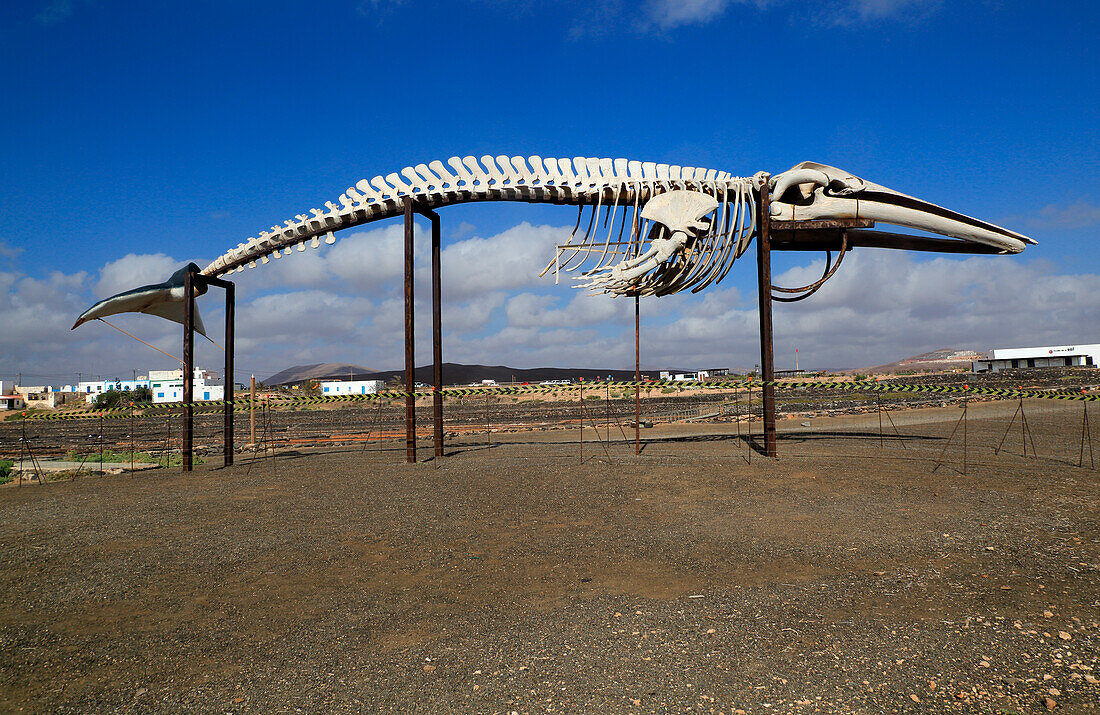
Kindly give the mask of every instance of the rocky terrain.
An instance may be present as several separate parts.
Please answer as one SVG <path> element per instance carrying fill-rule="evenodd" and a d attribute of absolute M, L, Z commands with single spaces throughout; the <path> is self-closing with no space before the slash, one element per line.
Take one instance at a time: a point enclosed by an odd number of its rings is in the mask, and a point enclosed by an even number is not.
<path fill-rule="evenodd" d="M 731 425 L 656 425 L 635 457 L 632 441 L 590 442 L 580 454 L 573 435 L 552 431 L 497 434 L 491 446 L 455 438 L 447 457 L 406 466 L 400 449 L 281 450 L 222 470 L 206 464 L 190 475 L 175 469 L 0 489 L 0 710 L 8 711 L 439 712 L 531 713 L 568 712 L 1092 712 L 1100 698 L 1100 524 L 1097 501 L 1100 472 L 1078 466 L 1074 430 L 1080 405 L 1052 402 L 1032 415 L 1042 456 L 1024 458 L 1015 436 L 995 454 L 1008 417 L 997 403 L 970 406 L 967 457 L 957 436 L 948 439 L 962 412 L 954 406 L 898 411 L 896 432 L 880 447 L 873 413 L 782 424 L 779 461 L 760 457 Z"/>

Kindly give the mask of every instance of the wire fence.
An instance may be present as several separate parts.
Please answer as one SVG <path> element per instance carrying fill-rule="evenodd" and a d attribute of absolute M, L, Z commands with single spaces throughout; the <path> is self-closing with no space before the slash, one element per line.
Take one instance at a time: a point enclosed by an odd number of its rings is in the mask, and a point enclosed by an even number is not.
<path fill-rule="evenodd" d="M 817 389 L 781 390 L 777 395 L 779 458 L 796 460 L 829 457 L 922 461 L 934 472 L 976 473 L 1015 458 L 1095 470 L 1096 437 L 1090 424 L 1098 407 L 1090 402 L 932 392 L 857 392 L 834 386 Z M 760 387 L 694 391 L 602 385 L 543 394 L 517 394 L 488 390 L 446 396 L 444 414 L 446 454 L 453 456 L 473 450 L 489 450 L 489 456 L 589 460 L 732 458 L 750 464 L 762 457 L 763 408 Z M 405 461 L 405 400 L 381 399 L 370 402 L 260 402 L 255 409 L 255 434 L 247 411 L 235 414 L 235 448 L 243 453 L 239 461 L 275 466 L 279 456 L 321 449 L 357 450 L 366 458 Z M 106 454 L 127 455 L 129 460 L 156 460 L 168 468 L 177 464 L 182 442 L 182 409 L 168 412 L 111 419 L 96 416 L 78 420 L 8 420 L 0 424 L 0 459 L 10 459 L 24 472 L 40 473 L 40 462 L 61 458 L 84 465 L 103 465 Z M 223 425 L 221 410 L 198 410 L 194 418 L 195 455 L 209 464 L 221 464 Z M 422 457 L 432 454 L 431 397 L 416 401 L 417 442 Z M 635 435 L 635 389 L 641 389 L 638 427 Z"/>

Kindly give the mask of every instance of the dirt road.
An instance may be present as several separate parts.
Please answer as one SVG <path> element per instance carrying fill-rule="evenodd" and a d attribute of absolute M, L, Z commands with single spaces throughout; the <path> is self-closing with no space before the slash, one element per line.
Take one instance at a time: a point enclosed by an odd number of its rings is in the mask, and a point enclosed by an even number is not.
<path fill-rule="evenodd" d="M 288 452 L 231 467 L 91 478 L 0 491 L 0 595 L 0 711 L 47 711 L 470 712 L 1047 712 L 1090 712 L 1100 698 L 1099 472 L 1076 467 L 1076 435 L 1067 434 L 1060 452 L 1044 432 L 1045 457 L 1024 459 L 1017 445 L 993 455 L 1005 421 L 971 413 L 967 474 L 959 474 L 961 453 L 945 442 L 961 411 L 953 407 L 914 413 L 897 425 L 901 437 L 878 447 L 876 414 L 784 426 L 778 462 L 750 452 L 731 426 L 653 428 L 639 458 L 630 443 L 586 442 L 584 463 L 564 432 L 510 433 L 489 447 L 455 446 L 447 458 L 405 466 L 398 451 Z M 948 461 L 932 471 L 941 450 Z"/>

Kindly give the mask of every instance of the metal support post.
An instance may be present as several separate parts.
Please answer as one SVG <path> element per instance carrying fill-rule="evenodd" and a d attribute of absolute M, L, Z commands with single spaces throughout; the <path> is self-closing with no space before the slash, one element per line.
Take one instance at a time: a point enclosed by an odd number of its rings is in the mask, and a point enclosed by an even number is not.
<path fill-rule="evenodd" d="M 235 287 L 234 283 L 229 283 L 225 288 L 225 308 L 224 385 L 223 393 L 224 404 L 223 425 L 224 447 L 224 466 L 232 466 L 234 459 L 234 341 L 235 319 Z"/>
<path fill-rule="evenodd" d="M 432 228 L 432 253 L 431 257 L 432 277 L 433 325 L 433 425 L 435 456 L 440 457 L 444 455 L 443 415 L 442 338 L 441 293 L 441 249 L 440 220 L 435 212 L 428 212 Z"/>
<path fill-rule="evenodd" d="M 640 454 L 640 343 L 640 298 L 638 294 L 635 294 L 635 356 L 636 360 L 635 381 L 635 449 L 636 456 Z"/>
<path fill-rule="evenodd" d="M 416 463 L 416 441 L 414 381 L 414 263 L 414 200 L 410 197 L 405 197 L 404 202 L 404 362 L 404 371 L 406 415 L 406 455 L 408 463 Z"/>
<path fill-rule="evenodd" d="M 193 394 L 195 297 L 194 293 L 195 275 L 189 270 L 185 275 L 184 322 L 183 354 L 184 352 L 183 382 L 184 422 L 182 440 L 182 468 L 185 473 L 193 470 Z"/>
<path fill-rule="evenodd" d="M 250 417 L 250 441 L 253 451 L 255 448 L 256 441 L 255 430 L 255 414 L 256 392 L 256 381 L 253 373 L 250 380 L 250 405 L 249 409 Z"/>
<path fill-rule="evenodd" d="M 761 350 L 761 369 L 763 405 L 763 427 L 765 452 L 768 457 L 777 457 L 776 436 L 776 412 L 774 379 L 771 270 L 770 257 L 770 197 L 768 181 L 766 178 L 760 189 L 758 234 L 757 245 L 759 291 L 758 295 Z"/>

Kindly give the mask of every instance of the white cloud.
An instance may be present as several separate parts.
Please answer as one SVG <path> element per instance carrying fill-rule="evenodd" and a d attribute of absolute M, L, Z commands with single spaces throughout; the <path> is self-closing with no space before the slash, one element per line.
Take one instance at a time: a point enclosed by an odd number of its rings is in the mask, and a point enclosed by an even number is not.
<path fill-rule="evenodd" d="M 372 295 L 390 294 L 402 280 L 404 265 L 404 238 L 402 225 L 394 225 L 367 231 L 359 231 L 340 237 L 336 244 L 290 254 L 234 276 L 234 280 L 250 289 L 266 290 L 278 286 L 331 288 L 335 285 Z M 554 245 L 568 240 L 570 228 L 530 224 L 525 222 L 488 238 L 473 237 L 451 243 L 442 249 L 442 285 L 445 298 L 450 301 L 468 299 L 498 290 L 508 290 L 541 284 L 538 273 L 553 256 Z M 417 291 L 430 287 L 430 230 L 427 225 L 417 223 L 414 250 Z"/>
<path fill-rule="evenodd" d="M 591 295 L 576 292 L 564 307 L 557 307 L 562 301 L 560 295 L 537 294 L 525 292 L 508 299 L 505 312 L 509 326 L 520 328 L 582 328 L 607 323 L 617 323 L 623 326 L 633 319 L 633 301 L 604 295 Z"/>
<path fill-rule="evenodd" d="M 36 20 L 45 25 L 50 25 L 59 23 L 71 17 L 75 9 L 73 0 L 49 0 L 42 8 L 36 16 Z"/>
<path fill-rule="evenodd" d="M 879 364 L 941 347 L 966 347 L 984 350 L 996 346 L 1094 341 L 1100 338 L 1094 326 L 1100 325 L 1100 307 L 1093 297 L 1100 288 L 1100 276 L 1055 274 L 1046 265 L 1003 256 L 919 259 L 914 254 L 862 248 L 852 253 L 832 280 L 805 302 L 774 306 L 774 322 L 778 365 L 793 361 L 793 349 L 797 347 L 806 367 L 860 367 Z M 706 354 L 710 336 L 735 331 L 747 336 L 756 336 L 756 312 L 751 305 L 716 316 L 692 319 L 667 331 L 661 342 L 667 345 L 679 340 L 694 340 L 694 349 Z M 820 278 L 823 262 L 818 260 L 776 276 L 776 285 L 801 285 Z M 755 347 L 741 357 L 748 366 L 756 362 Z"/>
<path fill-rule="evenodd" d="M 163 282 L 169 278 L 171 274 L 183 267 L 184 263 L 163 253 L 147 254 L 130 254 L 105 264 L 100 271 L 100 275 L 95 288 L 96 295 L 101 299 L 144 285 Z"/>
<path fill-rule="evenodd" d="M 20 254 L 24 250 L 22 247 L 12 246 L 7 243 L 5 239 L 0 239 L 0 257 L 5 258 L 13 258 Z"/>
<path fill-rule="evenodd" d="M 525 222 L 489 238 L 470 238 L 450 245 L 443 249 L 441 260 L 444 267 L 442 277 L 444 294 L 449 298 L 459 298 L 473 296 L 487 291 L 515 289 L 540 284 L 539 273 L 553 257 L 554 246 L 568 241 L 571 229 L 562 227 L 536 226 Z"/>
<path fill-rule="evenodd" d="M 1041 228 L 1076 229 L 1095 227 L 1100 224 L 1100 206 L 1082 198 L 1071 204 L 1050 204 L 1039 209 L 1036 215 L 1021 218 L 1022 222 L 1032 227 Z"/>
<path fill-rule="evenodd" d="M 844 26 L 870 23 L 893 19 L 920 19 L 937 10 L 940 4 L 939 0 L 840 0 L 807 6 L 787 0 L 647 0 L 643 7 L 644 27 L 654 27 L 660 30 L 669 30 L 682 26 L 702 24 L 720 18 L 731 5 L 750 6 L 759 11 L 775 8 L 792 7 L 795 14 L 810 12 L 814 18 L 826 24 Z"/>
<path fill-rule="evenodd" d="M 669 29 L 683 25 L 702 23 L 722 14 L 734 0 L 649 0 L 646 4 L 644 10 L 650 21 L 661 29 Z M 735 0 L 741 5 L 744 0 Z"/>
<path fill-rule="evenodd" d="M 863 367 L 942 347 L 978 347 L 1098 342 L 1100 275 L 1068 274 L 1025 257 L 932 257 L 874 249 L 856 249 L 830 282 L 806 302 L 774 306 L 777 365 L 790 366 L 797 346 L 803 367 Z M 633 301 L 586 294 L 537 275 L 569 229 L 523 224 L 488 238 L 472 237 L 449 244 L 444 251 L 445 360 L 528 367 L 544 365 L 625 368 L 633 364 Z M 344 361 L 387 370 L 401 364 L 403 316 L 400 286 L 400 228 L 389 227 L 347 238 L 335 246 L 304 252 L 238 275 L 238 364 L 264 377 L 295 363 Z M 0 367 L 8 372 L 122 373 L 173 364 L 168 359 L 98 323 L 69 332 L 74 318 L 98 298 L 144 283 L 161 281 L 184 262 L 161 254 L 127 256 L 104 265 L 98 274 L 0 272 Z M 647 367 L 750 367 L 759 360 L 754 271 L 738 266 L 727 282 L 693 296 L 684 294 L 642 301 L 642 357 Z M 117 324 L 170 353 L 179 355 L 180 326 L 153 317 L 122 315 Z M 426 241 L 418 247 L 417 354 L 421 365 L 428 360 L 431 320 Z M 776 276 L 778 285 L 800 285 L 818 279 L 823 262 L 809 260 Z M 220 340 L 221 297 L 214 291 L 199 302 L 211 336 Z M 220 350 L 200 341 L 200 361 L 214 367 L 221 359 Z"/>
<path fill-rule="evenodd" d="M 318 290 L 306 290 L 263 295 L 240 306 L 237 322 L 241 336 L 262 342 L 300 342 L 322 337 L 338 345 L 341 339 L 359 341 L 361 324 L 371 320 L 373 304 L 368 299 Z"/>

